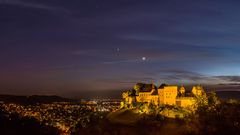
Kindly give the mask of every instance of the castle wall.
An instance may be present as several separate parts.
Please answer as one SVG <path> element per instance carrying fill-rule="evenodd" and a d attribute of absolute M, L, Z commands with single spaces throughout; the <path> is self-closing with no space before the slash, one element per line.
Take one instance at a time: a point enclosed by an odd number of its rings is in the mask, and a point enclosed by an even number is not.
<path fill-rule="evenodd" d="M 181 107 L 189 107 L 193 106 L 196 102 L 195 98 L 193 97 L 178 97 L 180 98 L 176 98 L 176 105 L 180 106 Z"/>
<path fill-rule="evenodd" d="M 151 103 L 156 104 L 154 105 L 159 105 L 159 96 L 157 95 L 151 95 Z"/>
<path fill-rule="evenodd" d="M 136 97 L 137 102 L 149 102 L 151 99 L 151 92 L 139 92 L 139 95 L 137 96 Z"/>
<path fill-rule="evenodd" d="M 201 96 L 202 95 L 204 90 L 203 89 L 201 86 L 194 86 L 192 89 L 192 93 L 197 96 Z"/>
<path fill-rule="evenodd" d="M 160 102 L 160 104 L 173 105 L 177 104 L 176 103 L 176 99 L 178 91 L 178 87 L 176 86 L 166 86 L 162 89 L 158 89 L 158 93 Z"/>

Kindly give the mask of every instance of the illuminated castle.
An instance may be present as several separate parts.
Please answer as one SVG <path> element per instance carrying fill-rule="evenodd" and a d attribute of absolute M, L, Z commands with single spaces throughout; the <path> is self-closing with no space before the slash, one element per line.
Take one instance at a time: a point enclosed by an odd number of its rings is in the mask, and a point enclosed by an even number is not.
<path fill-rule="evenodd" d="M 196 98 L 199 97 L 203 96 L 206 94 L 202 86 L 198 85 L 197 86 L 193 86 L 191 93 L 186 93 L 184 86 L 181 86 L 179 89 L 178 86 L 172 86 L 163 84 L 158 88 L 153 84 L 145 84 L 139 83 L 135 85 L 133 90 L 125 92 L 123 92 L 122 96 L 125 102 L 130 104 L 134 102 L 149 103 L 151 103 L 157 105 L 175 105 L 183 107 L 189 107 L 195 105 L 196 101 Z"/>

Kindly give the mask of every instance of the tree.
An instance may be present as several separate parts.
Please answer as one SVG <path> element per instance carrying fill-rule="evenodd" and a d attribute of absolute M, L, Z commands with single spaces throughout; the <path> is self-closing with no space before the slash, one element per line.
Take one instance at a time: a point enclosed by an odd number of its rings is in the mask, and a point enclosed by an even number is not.
<path fill-rule="evenodd" d="M 132 89 L 133 90 L 129 90 L 128 93 L 129 96 L 136 96 L 136 90 Z"/>
<path fill-rule="evenodd" d="M 215 106 L 219 104 L 220 104 L 220 102 L 218 98 L 219 97 L 217 97 L 215 92 L 210 92 L 208 96 L 208 105 L 211 106 Z"/>
<path fill-rule="evenodd" d="M 196 106 L 198 111 L 201 112 L 205 112 L 207 110 L 208 106 L 208 99 L 205 93 L 202 95 L 198 95 L 194 96 L 196 97 Z"/>
<path fill-rule="evenodd" d="M 145 84 L 143 83 L 137 83 L 134 87 L 133 89 L 136 91 L 136 95 L 138 95 L 139 91 L 143 88 Z"/>

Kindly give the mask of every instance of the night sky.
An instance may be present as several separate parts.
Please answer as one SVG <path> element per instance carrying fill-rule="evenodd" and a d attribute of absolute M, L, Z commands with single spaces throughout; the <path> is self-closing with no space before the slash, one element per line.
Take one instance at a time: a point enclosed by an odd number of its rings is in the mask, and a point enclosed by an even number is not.
<path fill-rule="evenodd" d="M 161 83 L 180 84 L 229 85 L 239 85 L 240 77 L 240 1 L 228 0 L 223 1 L 219 0 L 132 0 L 0 0 L 0 93 L 9 94 L 42 94 L 73 95 L 83 91 L 92 91 L 119 90 L 132 87 L 137 82 L 155 83 L 158 85 Z"/>

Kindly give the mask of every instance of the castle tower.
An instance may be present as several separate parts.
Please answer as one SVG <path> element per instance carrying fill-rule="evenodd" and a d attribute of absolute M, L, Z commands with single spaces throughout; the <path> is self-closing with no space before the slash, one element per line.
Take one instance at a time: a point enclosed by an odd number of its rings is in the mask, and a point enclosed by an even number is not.
<path fill-rule="evenodd" d="M 199 96 L 203 95 L 204 91 L 203 87 L 200 85 L 196 85 L 198 86 L 193 86 L 192 91 L 192 92 L 195 96 Z"/>
<path fill-rule="evenodd" d="M 170 86 L 163 84 L 158 88 L 158 92 L 160 103 L 160 104 L 175 105 L 176 103 L 176 99 L 178 91 L 178 87 L 176 86 Z"/>
<path fill-rule="evenodd" d="M 186 94 L 185 93 L 185 87 L 182 85 L 179 90 L 179 93 L 182 95 Z"/>
<path fill-rule="evenodd" d="M 152 83 L 152 90 L 155 90 L 155 86 L 153 82 Z"/>

